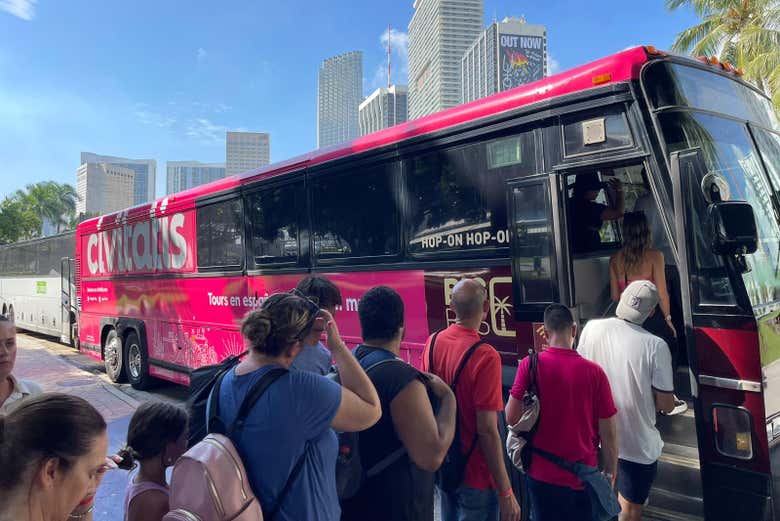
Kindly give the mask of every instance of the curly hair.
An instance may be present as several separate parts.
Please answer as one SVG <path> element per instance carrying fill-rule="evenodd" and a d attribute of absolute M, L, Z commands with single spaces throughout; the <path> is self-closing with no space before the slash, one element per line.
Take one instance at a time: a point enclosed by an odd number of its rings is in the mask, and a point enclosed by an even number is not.
<path fill-rule="evenodd" d="M 639 212 L 634 212 L 626 213 L 623 219 L 622 231 L 623 233 L 623 244 L 622 251 L 623 255 L 624 271 L 627 272 L 632 271 L 640 266 L 645 254 L 652 246 L 652 237 L 650 228 L 644 212 Z"/>

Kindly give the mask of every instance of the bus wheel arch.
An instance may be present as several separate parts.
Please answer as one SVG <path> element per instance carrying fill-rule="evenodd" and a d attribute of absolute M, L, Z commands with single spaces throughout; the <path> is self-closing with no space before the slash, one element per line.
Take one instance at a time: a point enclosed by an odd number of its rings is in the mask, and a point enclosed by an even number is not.
<path fill-rule="evenodd" d="M 112 382 L 118 383 L 126 380 L 126 370 L 124 360 L 122 340 L 115 327 L 105 327 L 101 335 L 102 354 L 107 375 Z"/>
<path fill-rule="evenodd" d="M 134 389 L 145 390 L 150 388 L 155 384 L 155 380 L 149 373 L 149 360 L 147 343 L 146 339 L 145 328 L 142 321 L 140 324 L 130 324 L 125 326 L 122 337 L 124 346 L 125 365 L 128 379 Z"/>

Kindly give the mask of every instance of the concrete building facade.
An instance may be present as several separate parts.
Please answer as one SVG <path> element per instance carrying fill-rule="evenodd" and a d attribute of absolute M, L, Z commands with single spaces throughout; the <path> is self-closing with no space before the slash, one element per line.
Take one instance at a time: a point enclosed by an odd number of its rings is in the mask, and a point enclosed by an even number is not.
<path fill-rule="evenodd" d="M 414 13 L 409 25 L 409 50 L 408 115 L 411 120 L 461 104 L 461 62 L 464 54 L 483 30 L 483 0 L 414 0 Z"/>
<path fill-rule="evenodd" d="M 353 51 L 324 60 L 320 67 L 318 79 L 317 106 L 317 144 L 318 148 L 334 145 L 356 138 L 359 134 L 358 110 L 362 99 L 362 88 L 363 72 L 362 61 L 363 57 L 361 51 Z"/>
<path fill-rule="evenodd" d="M 80 164 L 91 163 L 105 163 L 121 167 L 128 168 L 134 172 L 135 176 L 134 185 L 132 189 L 133 197 L 133 205 L 141 204 L 149 202 L 156 198 L 156 161 L 152 159 L 132 159 L 112 156 L 100 155 L 89 152 L 82 152 Z"/>
<path fill-rule="evenodd" d="M 81 199 L 76 204 L 76 214 L 103 214 L 113 212 L 134 206 L 134 190 L 136 173 L 132 169 L 108 163 L 95 163 L 89 162 L 81 165 L 76 172 L 76 190 Z"/>
<path fill-rule="evenodd" d="M 528 83 L 538 80 L 548 75 L 547 64 L 547 39 L 545 26 L 528 24 L 521 18 L 507 18 L 492 24 L 473 42 L 462 58 L 462 94 L 464 103 L 472 101 Z"/>
<path fill-rule="evenodd" d="M 359 119 L 360 135 L 365 135 L 407 121 L 407 87 L 403 85 L 393 85 L 388 88 L 378 88 L 359 105 Z"/>
<path fill-rule="evenodd" d="M 209 164 L 196 161 L 168 161 L 166 164 L 166 194 L 172 194 L 226 177 L 226 165 L 223 163 L 217 163 Z"/>
<path fill-rule="evenodd" d="M 232 176 L 243 172 L 250 171 L 269 164 L 270 162 L 270 134 L 259 132 L 238 132 L 228 131 L 226 137 L 226 176 Z"/>

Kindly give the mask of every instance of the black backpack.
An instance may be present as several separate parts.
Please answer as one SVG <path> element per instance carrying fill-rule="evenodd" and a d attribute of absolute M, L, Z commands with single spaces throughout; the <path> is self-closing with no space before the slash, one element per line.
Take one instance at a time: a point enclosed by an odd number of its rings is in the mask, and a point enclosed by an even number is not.
<path fill-rule="evenodd" d="M 352 498 L 359 492 L 365 480 L 379 474 L 396 462 L 407 453 L 406 449 L 403 445 L 383 458 L 368 470 L 363 467 L 360 453 L 359 432 L 338 432 L 339 451 L 336 464 L 336 480 L 338 496 L 340 501 Z M 363 357 L 359 361 L 367 374 L 383 364 L 401 361 L 391 353 L 378 350 L 376 356 L 372 353 Z M 332 372 L 327 375 L 330 379 L 339 382 L 338 372 Z M 377 361 L 372 361 L 376 358 L 381 358 Z M 373 362 L 369 366 L 367 362 Z"/>
<path fill-rule="evenodd" d="M 461 452 L 460 433 L 460 407 L 456 411 L 456 426 L 453 441 L 446 454 L 443 462 L 436 474 L 436 482 L 438 487 L 446 493 L 454 493 L 463 481 L 466 466 L 478 442 L 478 437 L 476 433 L 467 453 Z M 469 348 L 463 356 L 457 368 L 450 388 L 454 394 L 461 374 L 470 358 L 479 346 L 486 342 L 480 339 Z M 435 374 L 433 360 L 434 348 L 437 337 L 440 332 L 436 332 L 432 337 L 429 349 L 428 372 Z"/>
<path fill-rule="evenodd" d="M 218 364 L 206 366 L 196 369 L 191 374 L 190 379 L 189 396 L 187 402 L 187 408 L 189 412 L 189 422 L 188 447 L 192 447 L 203 439 L 209 431 L 207 423 L 207 403 L 213 387 L 228 371 L 237 365 L 244 356 L 248 354 L 248 350 L 238 355 L 232 355 Z"/>

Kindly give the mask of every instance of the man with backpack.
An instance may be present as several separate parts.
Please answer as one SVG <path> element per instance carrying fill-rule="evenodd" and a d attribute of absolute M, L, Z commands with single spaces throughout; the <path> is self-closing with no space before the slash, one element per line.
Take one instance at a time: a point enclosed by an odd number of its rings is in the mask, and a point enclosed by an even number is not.
<path fill-rule="evenodd" d="M 472 279 L 464 279 L 455 285 L 452 291 L 451 307 L 456 316 L 456 322 L 444 330 L 431 336 L 422 357 L 422 369 L 437 375 L 454 388 L 458 409 L 458 423 L 459 439 L 453 441 L 454 460 L 461 459 L 461 464 L 453 463 L 446 471 L 450 476 L 442 476 L 439 482 L 443 521 L 491 521 L 500 519 L 504 521 L 518 521 L 522 512 L 514 495 L 504 461 L 504 450 L 498 427 L 498 413 L 503 407 L 501 383 L 501 360 L 497 351 L 490 345 L 482 341 L 478 331 L 489 309 L 485 287 Z M 450 486 L 444 485 L 444 481 L 455 482 Z"/>
<path fill-rule="evenodd" d="M 358 443 L 362 466 L 366 473 L 359 491 L 351 497 L 342 501 L 342 521 L 433 521 L 434 472 L 439 468 L 452 441 L 455 428 L 455 399 L 448 386 L 437 377 L 421 373 L 399 358 L 404 331 L 404 305 L 400 296 L 392 288 L 380 286 L 370 289 L 361 299 L 357 308 L 364 342 L 355 349 L 354 353 L 376 388 L 382 408 L 382 417 L 374 426 L 360 433 Z"/>
<path fill-rule="evenodd" d="M 547 306 L 544 315 L 544 326 L 549 346 L 537 356 L 534 373 L 530 370 L 532 355 L 521 360 L 506 408 L 506 418 L 509 425 L 515 425 L 523 414 L 523 398 L 532 381 L 536 382 L 541 411 L 536 426 L 528 445 L 545 453 L 531 452 L 529 469 L 525 467 L 533 521 L 593 521 L 593 511 L 590 497 L 584 483 L 571 471 L 553 460 L 557 458 L 566 462 L 598 467 L 600 440 L 602 455 L 603 472 L 614 487 L 617 458 L 616 410 L 607 376 L 600 366 L 581 357 L 573 348 L 577 327 L 569 309 L 559 304 Z"/>

